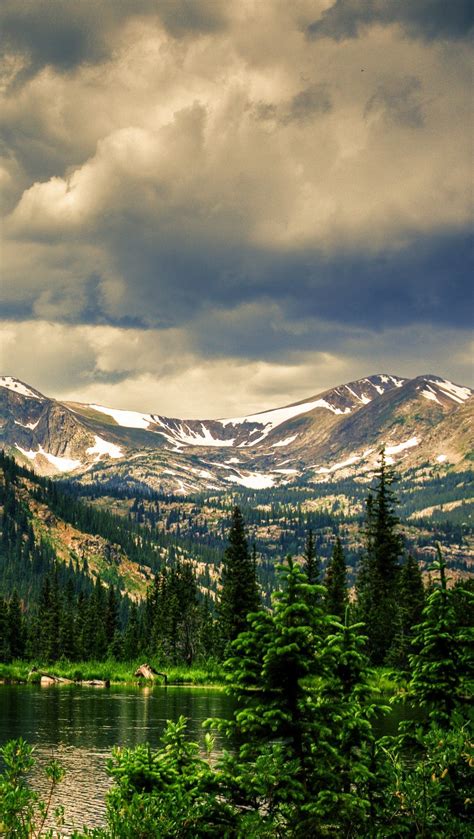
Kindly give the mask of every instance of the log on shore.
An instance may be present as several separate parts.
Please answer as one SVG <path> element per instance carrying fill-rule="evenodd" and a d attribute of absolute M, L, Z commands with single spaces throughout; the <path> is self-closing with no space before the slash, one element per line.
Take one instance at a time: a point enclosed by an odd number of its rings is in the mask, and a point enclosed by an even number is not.
<path fill-rule="evenodd" d="M 51 674 L 45 673 L 40 673 L 40 684 L 43 686 L 48 686 L 54 684 L 74 684 L 73 680 L 62 677 L 55 676 Z"/>
<path fill-rule="evenodd" d="M 161 676 L 164 680 L 164 684 L 167 685 L 168 679 L 167 674 L 157 671 L 150 665 L 144 662 L 134 673 L 134 677 L 139 678 L 139 677 L 154 681 L 156 676 Z"/>

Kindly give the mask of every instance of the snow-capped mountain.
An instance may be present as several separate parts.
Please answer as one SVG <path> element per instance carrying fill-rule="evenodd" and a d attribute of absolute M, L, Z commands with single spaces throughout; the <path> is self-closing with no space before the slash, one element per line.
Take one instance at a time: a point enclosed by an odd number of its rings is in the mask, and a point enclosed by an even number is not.
<path fill-rule="evenodd" d="M 256 489 L 298 483 L 311 485 L 347 475 L 361 475 L 372 468 L 383 444 L 387 455 L 403 469 L 424 463 L 444 467 L 465 467 L 472 441 L 472 390 L 431 374 L 407 380 L 394 375 L 378 374 L 334 388 L 290 405 L 245 416 L 214 420 L 183 420 L 147 413 L 115 409 L 95 404 L 63 403 L 50 398 L 12 376 L 0 378 L 0 437 L 3 447 L 42 474 L 68 474 L 84 482 L 109 480 L 144 485 L 174 493 L 189 493 L 242 486 Z"/>

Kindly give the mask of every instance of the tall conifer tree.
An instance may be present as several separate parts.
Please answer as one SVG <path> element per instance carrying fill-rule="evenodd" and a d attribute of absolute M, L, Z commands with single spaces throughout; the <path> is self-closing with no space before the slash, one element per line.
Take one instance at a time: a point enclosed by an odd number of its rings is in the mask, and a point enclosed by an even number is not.
<path fill-rule="evenodd" d="M 326 589 L 325 602 L 327 612 L 338 617 L 342 621 L 344 617 L 348 598 L 346 581 L 347 573 L 345 558 L 340 539 L 337 537 L 333 552 L 326 571 L 325 582 Z"/>
<path fill-rule="evenodd" d="M 369 493 L 366 508 L 366 525 L 365 529 L 366 549 L 360 568 L 357 582 L 359 615 L 365 624 L 365 632 L 368 638 L 368 653 L 373 664 L 383 664 L 393 643 L 397 628 L 397 590 L 403 541 L 398 530 L 399 520 L 395 512 L 396 496 L 391 488 L 396 479 L 395 474 L 386 461 L 384 448 L 381 450 L 379 466 L 376 475 L 376 484 L 373 494 Z"/>
<path fill-rule="evenodd" d="M 310 528 L 308 531 L 304 551 L 304 564 L 303 568 L 308 580 L 311 585 L 316 585 L 320 583 L 321 569 L 321 563 L 316 552 L 313 530 Z"/>
<path fill-rule="evenodd" d="M 391 651 L 389 656 L 390 662 L 399 666 L 406 667 L 408 663 L 408 656 L 411 650 L 411 643 L 413 636 L 413 627 L 420 622 L 425 602 L 425 595 L 420 568 L 415 558 L 410 553 L 401 568 L 399 576 L 398 597 L 398 612 L 397 616 L 398 626 Z"/>
<path fill-rule="evenodd" d="M 220 628 L 223 645 L 235 639 L 240 632 L 245 631 L 248 627 L 247 614 L 260 608 L 260 600 L 254 563 L 249 553 L 242 514 L 238 506 L 235 506 L 232 513 L 231 527 L 229 532 L 228 545 L 225 552 L 221 580 L 222 587 L 218 609 Z"/>

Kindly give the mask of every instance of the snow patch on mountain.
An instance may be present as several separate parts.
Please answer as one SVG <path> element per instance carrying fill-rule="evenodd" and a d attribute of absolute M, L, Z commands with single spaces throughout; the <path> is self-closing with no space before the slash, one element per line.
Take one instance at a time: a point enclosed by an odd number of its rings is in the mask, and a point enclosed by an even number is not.
<path fill-rule="evenodd" d="M 404 442 L 396 445 L 390 446 L 386 446 L 385 451 L 386 455 L 391 455 L 399 453 L 404 450 L 419 445 L 419 440 L 416 436 Z"/>
<path fill-rule="evenodd" d="M 236 417 L 227 419 L 217 420 L 225 427 L 229 425 L 256 424 L 263 426 L 263 431 L 260 437 L 252 442 L 241 444 L 241 447 L 253 446 L 265 439 L 271 432 L 280 425 L 299 415 L 307 413 L 317 408 L 322 408 L 330 411 L 338 415 L 352 413 L 350 408 L 341 409 L 328 403 L 325 399 L 319 399 L 279 409 L 272 410 L 242 417 Z"/>
<path fill-rule="evenodd" d="M 471 396 L 472 392 L 470 388 L 456 385 L 447 380 L 431 381 L 429 383 L 437 385 L 443 394 L 449 397 L 454 401 L 461 404 Z"/>
<path fill-rule="evenodd" d="M 14 420 L 15 424 L 16 424 L 22 427 L 30 430 L 34 430 L 37 426 L 39 422 L 39 420 L 33 423 L 25 423 L 27 424 L 22 423 L 17 420 Z"/>
<path fill-rule="evenodd" d="M 257 472 L 251 475 L 242 475 L 226 476 L 225 480 L 253 489 L 265 489 L 272 488 L 275 483 L 274 478 L 270 477 L 272 476 Z"/>
<path fill-rule="evenodd" d="M 364 394 L 359 395 L 348 385 L 344 385 L 345 389 L 348 390 L 352 397 L 357 401 L 363 404 L 367 404 L 372 400 Z"/>
<path fill-rule="evenodd" d="M 275 443 L 271 446 L 272 448 L 279 447 L 283 447 L 288 445 L 292 443 L 298 436 L 299 435 L 295 434 L 287 437 L 282 440 Z"/>
<path fill-rule="evenodd" d="M 222 439 L 214 437 L 210 431 L 202 421 L 200 424 L 201 428 L 201 432 L 195 431 L 191 428 L 180 423 L 178 430 L 170 429 L 161 420 L 160 423 L 164 428 L 167 428 L 167 432 L 162 432 L 167 439 L 171 441 L 190 446 L 201 446 L 208 447 L 212 446 L 219 447 L 232 447 L 234 443 L 234 438 L 228 439 Z"/>
<path fill-rule="evenodd" d="M 105 440 L 96 435 L 95 436 L 95 445 L 86 449 L 86 453 L 91 455 L 96 454 L 97 456 L 96 460 L 99 460 L 102 455 L 107 455 L 114 459 L 123 458 L 124 454 L 120 446 Z"/>
<path fill-rule="evenodd" d="M 31 460 L 35 460 L 38 455 L 43 455 L 59 472 L 70 472 L 82 465 L 81 461 L 65 457 L 61 457 L 55 456 L 45 451 L 41 445 L 37 451 L 23 449 L 16 443 L 16 448 L 25 456 Z"/>
<path fill-rule="evenodd" d="M 9 376 L 0 377 L 0 386 L 12 391 L 20 395 L 30 398 L 34 398 L 42 401 L 44 398 L 29 388 L 24 384 L 18 380 Z"/>
<path fill-rule="evenodd" d="M 357 455 L 353 455 L 344 461 L 336 463 L 329 467 L 321 467 L 316 470 L 316 474 L 329 474 L 339 469 L 347 467 L 352 465 L 358 462 L 362 458 Z"/>
<path fill-rule="evenodd" d="M 149 427 L 154 421 L 152 416 L 147 414 L 141 414 L 137 412 L 109 408 L 94 404 L 89 405 L 89 407 L 94 410 L 112 417 L 119 426 L 131 428 L 148 429 Z"/>
<path fill-rule="evenodd" d="M 431 389 L 426 389 L 422 391 L 421 392 L 421 396 L 428 400 L 436 402 L 439 404 L 441 404 L 438 399 L 434 391 L 430 388 Z"/>

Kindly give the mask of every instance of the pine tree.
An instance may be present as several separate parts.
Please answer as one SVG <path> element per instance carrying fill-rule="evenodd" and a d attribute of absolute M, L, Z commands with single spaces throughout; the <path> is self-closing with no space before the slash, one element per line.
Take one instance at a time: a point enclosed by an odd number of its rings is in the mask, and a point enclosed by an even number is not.
<path fill-rule="evenodd" d="M 414 626 L 420 622 L 425 602 L 425 595 L 421 573 L 418 563 L 410 553 L 401 568 L 398 587 L 398 610 L 397 614 L 398 624 L 392 647 L 389 654 L 389 663 L 405 668 L 408 664 L 408 656 L 410 652 Z"/>
<path fill-rule="evenodd" d="M 8 606 L 5 600 L 0 596 L 0 663 L 9 663 L 11 659 L 9 626 L 8 613 Z"/>
<path fill-rule="evenodd" d="M 9 638 L 10 646 L 10 652 L 12 659 L 22 659 L 25 649 L 24 624 L 20 601 L 16 588 L 13 592 L 8 609 Z"/>
<path fill-rule="evenodd" d="M 109 647 L 114 640 L 118 627 L 118 602 L 114 586 L 112 584 L 108 589 L 105 616 L 105 632 L 107 644 Z"/>
<path fill-rule="evenodd" d="M 307 536 L 304 551 L 304 563 L 303 568 L 309 584 L 316 585 L 320 583 L 321 569 L 321 564 L 320 560 L 317 556 L 314 539 L 313 529 L 309 528 Z"/>
<path fill-rule="evenodd" d="M 273 611 L 259 610 L 250 617 L 247 630 L 241 633 L 231 646 L 232 657 L 225 663 L 231 674 L 231 693 L 237 700 L 238 711 L 232 723 L 222 721 L 222 726 L 232 733 L 242 745 L 236 755 L 228 757 L 226 769 L 229 777 L 239 778 L 237 795 L 245 797 L 247 805 L 256 809 L 263 808 L 271 818 L 291 801 L 302 824 L 305 818 L 301 807 L 304 789 L 313 789 L 312 782 L 317 760 L 314 743 L 318 741 L 322 750 L 325 738 L 322 732 L 324 710 L 306 681 L 310 677 L 322 676 L 325 671 L 324 659 L 320 654 L 328 620 L 320 607 L 314 605 L 316 593 L 322 596 L 324 589 L 308 584 L 306 576 L 291 559 L 287 557 L 285 564 L 277 568 L 281 589 L 273 595 Z"/>
<path fill-rule="evenodd" d="M 347 577 L 347 571 L 345 559 L 340 539 L 337 537 L 331 558 L 327 567 L 325 579 L 325 585 L 326 589 L 325 602 L 326 609 L 329 614 L 337 616 L 341 620 L 343 620 L 348 599 L 346 579 Z"/>
<path fill-rule="evenodd" d="M 137 658 L 141 651 L 140 638 L 140 628 L 138 614 L 138 610 L 136 604 L 132 603 L 130 610 L 128 624 L 125 631 L 123 645 L 123 653 L 126 661 L 132 661 Z"/>
<path fill-rule="evenodd" d="M 369 493 L 366 504 L 365 553 L 360 566 L 357 583 L 359 617 L 364 622 L 367 639 L 369 656 L 373 664 L 383 664 L 393 643 L 397 628 L 397 614 L 398 602 L 397 597 L 398 579 L 403 542 L 398 530 L 399 520 L 395 512 L 396 497 L 391 487 L 396 479 L 395 473 L 386 463 L 384 450 L 382 450 L 373 493 Z"/>
<path fill-rule="evenodd" d="M 70 661 L 73 661 L 76 657 L 77 652 L 76 648 L 75 629 L 75 608 L 74 585 L 72 579 L 68 579 L 64 596 L 60 619 L 59 636 L 60 655 Z"/>
<path fill-rule="evenodd" d="M 371 673 L 365 651 L 366 639 L 362 634 L 363 624 L 349 622 L 350 607 L 346 606 L 343 621 L 333 624 L 323 652 L 326 658 L 326 678 L 321 685 L 321 700 L 325 706 L 325 721 L 330 732 L 329 743 L 331 748 L 329 766 L 323 770 L 321 782 L 331 788 L 331 794 L 324 799 L 323 812 L 326 819 L 338 824 L 338 836 L 372 836 L 374 808 L 374 790 L 377 785 L 377 775 L 375 759 L 375 737 L 372 725 L 372 718 L 389 709 L 373 704 L 372 698 Z M 314 810 L 318 811 L 317 801 Z"/>
<path fill-rule="evenodd" d="M 249 554 L 248 545 L 245 535 L 243 518 L 240 510 L 237 506 L 233 508 L 231 524 L 228 539 L 228 546 L 225 552 L 221 578 L 221 591 L 218 609 L 221 638 L 223 646 L 237 637 L 239 633 L 248 628 L 247 615 L 260 607 L 260 598 L 257 584 L 255 567 Z"/>
<path fill-rule="evenodd" d="M 374 737 L 370 720 L 375 711 L 369 700 L 367 659 L 362 648 L 366 639 L 359 635 L 361 625 L 334 624 L 315 603 L 316 594 L 323 598 L 324 588 L 308 584 L 306 576 L 288 556 L 286 562 L 277 571 L 281 587 L 272 598 L 273 612 L 260 610 L 251 617 L 249 629 L 238 636 L 231 646 L 233 656 L 226 663 L 230 676 L 230 693 L 236 698 L 237 710 L 231 723 L 221 721 L 221 726 L 236 738 L 237 750 L 223 760 L 224 777 L 239 804 L 256 815 L 247 833 L 257 836 L 369 836 L 370 828 Z"/>
<path fill-rule="evenodd" d="M 409 686 L 409 691 L 418 705 L 427 710 L 430 723 L 449 728 L 455 711 L 463 711 L 467 706 L 472 685 L 474 667 L 473 652 L 473 633 L 470 627 L 458 627 L 454 605 L 453 590 L 447 587 L 445 568 L 445 563 L 438 544 L 437 549 L 438 559 L 434 566 L 439 574 L 439 581 L 429 596 L 422 614 L 422 621 L 414 629 L 413 647 L 414 651 L 409 657 L 412 670 L 412 676 Z"/>

